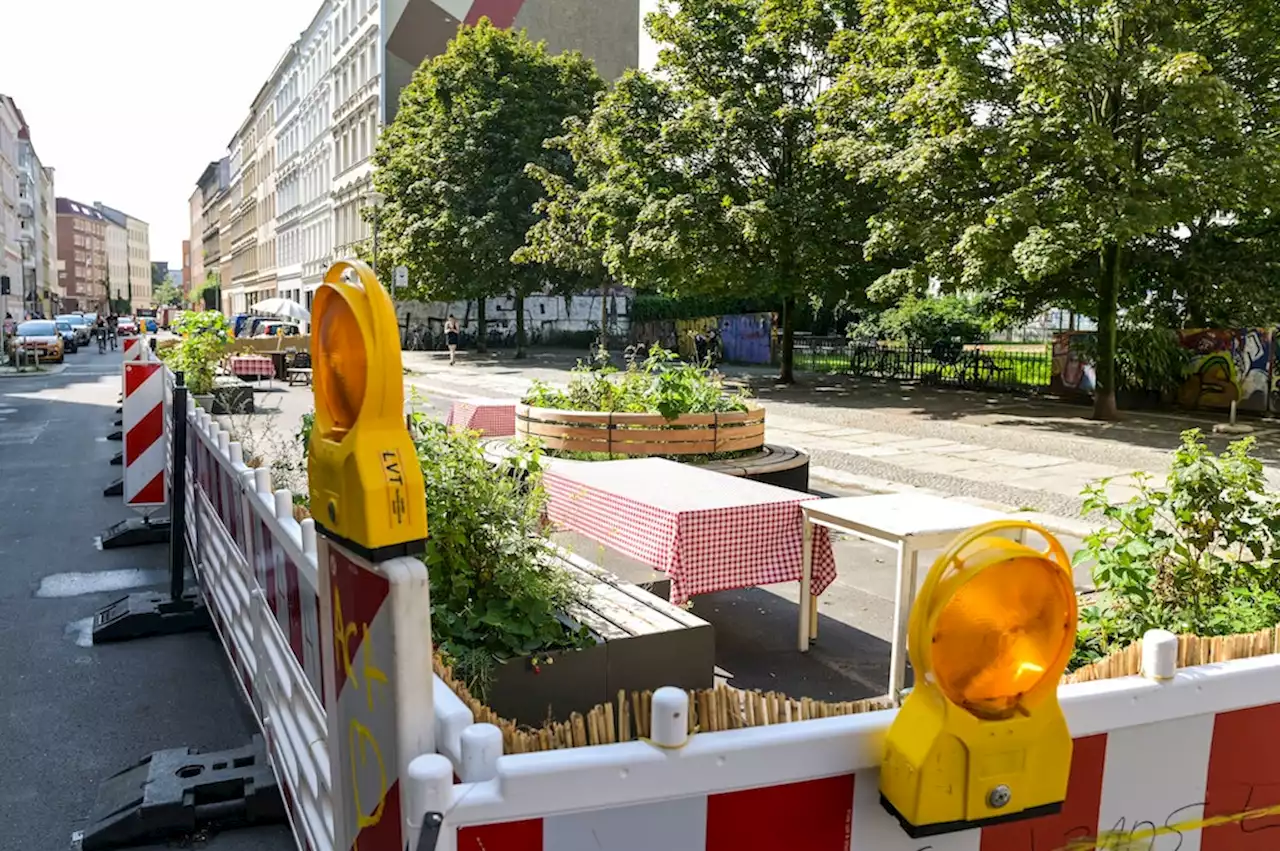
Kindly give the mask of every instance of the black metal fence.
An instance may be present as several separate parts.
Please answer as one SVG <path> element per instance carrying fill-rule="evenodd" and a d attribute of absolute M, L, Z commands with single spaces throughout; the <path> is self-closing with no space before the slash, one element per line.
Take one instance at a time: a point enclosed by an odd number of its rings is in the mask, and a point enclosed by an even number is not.
<path fill-rule="evenodd" d="M 814 372 L 845 373 L 860 377 L 911 381 L 976 389 L 1009 390 L 1045 389 L 1049 386 L 1052 370 L 1052 359 L 1048 347 L 967 347 L 951 343 L 940 343 L 929 346 L 850 341 L 839 337 L 804 337 L 796 339 L 795 364 L 797 369 Z"/>

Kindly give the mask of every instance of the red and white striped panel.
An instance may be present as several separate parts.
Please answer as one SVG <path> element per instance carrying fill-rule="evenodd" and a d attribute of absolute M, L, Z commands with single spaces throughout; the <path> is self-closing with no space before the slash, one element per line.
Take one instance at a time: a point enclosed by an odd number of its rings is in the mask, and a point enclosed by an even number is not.
<path fill-rule="evenodd" d="M 123 362 L 141 361 L 145 361 L 148 348 L 144 338 L 140 336 L 122 338 Z"/>
<path fill-rule="evenodd" d="M 130 362 L 124 364 L 123 441 L 123 497 L 126 505 L 141 508 L 163 506 L 166 501 L 165 446 L 163 365 L 155 362 Z"/>
<path fill-rule="evenodd" d="M 323 701 L 322 667 L 319 599 L 316 590 L 302 577 L 296 562 L 279 539 L 272 534 L 267 522 L 259 516 L 255 524 L 253 569 L 259 585 L 263 590 L 270 608 L 282 633 L 288 641 L 289 647 L 315 693 Z"/>
<path fill-rule="evenodd" d="M 330 673 L 335 700 L 326 699 L 330 733 L 330 756 L 334 776 L 335 848 L 341 851 L 385 849 L 399 851 L 404 847 L 399 771 L 396 664 L 389 579 L 350 558 L 337 547 L 329 543 L 320 550 L 326 556 L 320 568 L 327 572 L 333 640 Z"/>
<path fill-rule="evenodd" d="M 1201 715 L 1116 730 L 1076 740 L 1067 799 L 1059 815 L 923 839 L 910 839 L 880 804 L 877 771 L 757 789 L 458 829 L 458 851 L 649 851 L 664 848 L 686 851 L 926 851 L 1080 851 L 1097 848 L 1155 851 L 1273 851 L 1280 846 L 1280 703 L 1210 715 Z M 1255 814 L 1274 807 L 1277 813 Z"/>

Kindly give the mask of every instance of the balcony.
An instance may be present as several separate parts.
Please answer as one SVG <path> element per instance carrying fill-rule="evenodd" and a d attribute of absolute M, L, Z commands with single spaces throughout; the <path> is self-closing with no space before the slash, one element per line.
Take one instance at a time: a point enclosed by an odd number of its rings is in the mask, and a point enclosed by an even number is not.
<path fill-rule="evenodd" d="M 29 197 L 20 197 L 17 205 L 19 217 L 28 218 L 34 216 L 34 209 Z"/>

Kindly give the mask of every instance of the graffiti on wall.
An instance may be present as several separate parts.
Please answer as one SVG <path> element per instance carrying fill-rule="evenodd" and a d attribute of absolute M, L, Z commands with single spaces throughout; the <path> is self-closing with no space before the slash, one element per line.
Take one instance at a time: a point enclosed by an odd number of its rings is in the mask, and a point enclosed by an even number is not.
<path fill-rule="evenodd" d="M 1085 355 L 1083 344 L 1091 334 L 1087 332 L 1063 332 L 1055 335 L 1053 341 L 1050 391 L 1061 394 L 1091 394 L 1096 386 L 1096 378 L 1094 366 Z"/>
<path fill-rule="evenodd" d="M 1197 329 L 1180 332 L 1181 345 L 1191 354 L 1185 372 L 1186 377 L 1178 395 L 1179 405 L 1189 409 L 1228 409 L 1234 401 L 1241 411 L 1266 411 L 1272 386 L 1272 335 L 1267 329 Z"/>
<path fill-rule="evenodd" d="M 775 315 L 766 313 L 723 316 L 720 321 L 720 332 L 723 343 L 725 360 L 733 363 L 767 365 L 773 362 L 773 347 L 776 324 Z"/>
<path fill-rule="evenodd" d="M 700 334 L 704 335 L 710 330 L 719 328 L 720 317 L 700 317 L 692 319 L 677 319 L 675 323 L 677 338 L 677 352 L 685 359 L 692 360 L 696 358 L 695 337 Z"/>

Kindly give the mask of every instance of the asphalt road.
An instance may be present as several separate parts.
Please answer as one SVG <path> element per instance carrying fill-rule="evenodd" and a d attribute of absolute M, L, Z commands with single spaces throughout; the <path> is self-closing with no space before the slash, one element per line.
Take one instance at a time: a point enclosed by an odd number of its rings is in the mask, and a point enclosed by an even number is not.
<path fill-rule="evenodd" d="M 236 694 L 219 643 L 206 633 L 95 647 L 88 641 L 88 618 L 124 591 L 165 586 L 165 546 L 99 551 L 94 538 L 130 513 L 117 498 L 103 498 L 101 489 L 121 473 L 108 463 L 121 444 L 107 441 L 119 388 L 120 354 L 84 351 L 68 358 L 68 368 L 59 375 L 0 376 L 0 680 L 0 714 L 6 729 L 0 785 L 0 848 L 27 851 L 71 848 L 73 833 L 85 829 L 101 781 L 155 750 L 188 746 L 213 750 L 242 746 L 252 734 L 252 720 Z M 220 851 L 270 851 L 295 847 L 286 827 L 271 827 L 217 834 L 199 846 Z"/>

